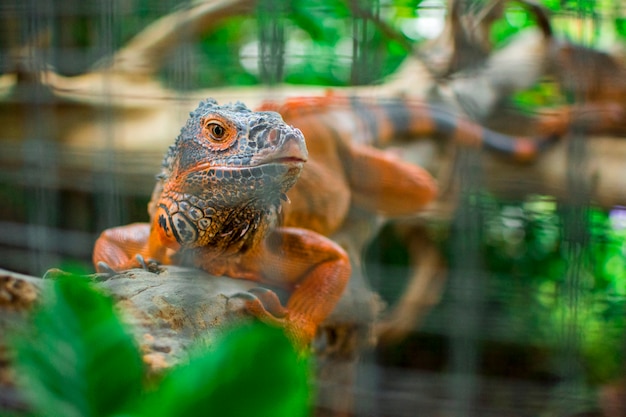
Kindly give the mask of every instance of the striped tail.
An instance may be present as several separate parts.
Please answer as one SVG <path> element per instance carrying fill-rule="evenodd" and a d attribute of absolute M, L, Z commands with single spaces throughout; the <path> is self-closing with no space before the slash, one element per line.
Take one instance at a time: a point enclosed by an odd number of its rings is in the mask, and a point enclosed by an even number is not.
<path fill-rule="evenodd" d="M 301 129 L 308 140 L 320 134 L 328 134 L 342 140 L 348 140 L 380 147 L 384 147 L 423 137 L 434 137 L 450 140 L 462 146 L 482 148 L 519 162 L 531 162 L 559 138 L 555 135 L 544 138 L 516 137 L 492 131 L 445 107 L 426 103 L 418 100 L 397 98 L 381 99 L 341 96 L 333 93 L 325 96 L 290 98 L 279 104 L 269 102 L 262 105 L 260 110 L 279 111 L 285 121 Z"/>

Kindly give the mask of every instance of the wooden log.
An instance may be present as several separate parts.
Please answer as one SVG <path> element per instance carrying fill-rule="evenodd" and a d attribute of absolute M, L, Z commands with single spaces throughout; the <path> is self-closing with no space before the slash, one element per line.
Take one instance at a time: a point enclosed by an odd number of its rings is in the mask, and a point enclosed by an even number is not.
<path fill-rule="evenodd" d="M 106 279 L 102 274 L 93 275 L 96 285 L 112 295 L 125 323 L 129 326 L 149 370 L 157 373 L 186 360 L 190 347 L 199 343 L 209 346 L 227 330 L 252 318 L 247 312 L 241 299 L 233 296 L 258 285 L 250 281 L 211 276 L 199 270 L 172 266 L 166 266 L 158 274 L 139 269 L 130 270 Z M 353 280 L 336 309 L 322 326 L 314 346 L 314 352 L 318 360 L 318 383 L 327 389 L 320 389 L 320 402 L 344 410 L 350 409 L 356 361 L 365 347 L 371 345 L 370 328 L 381 307 L 377 296 L 362 286 L 363 281 Z M 50 270 L 43 279 L 0 270 L 0 386 L 7 389 L 6 393 L 16 396 L 17 392 L 8 389 L 13 386 L 15 376 L 12 372 L 2 335 L 11 334 L 11 330 L 24 326 L 30 310 L 46 297 L 45 289 L 54 277 L 65 273 L 59 270 Z M 6 404 L 14 404 L 16 408 L 23 407 L 15 397 L 0 398 Z M 337 396 L 337 389 L 342 389 L 343 395 Z"/>

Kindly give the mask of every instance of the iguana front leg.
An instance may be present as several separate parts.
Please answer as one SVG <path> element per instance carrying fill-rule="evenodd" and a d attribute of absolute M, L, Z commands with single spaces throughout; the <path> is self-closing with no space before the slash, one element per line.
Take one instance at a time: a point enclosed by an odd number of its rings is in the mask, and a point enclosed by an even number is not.
<path fill-rule="evenodd" d="M 363 207 L 373 212 L 389 216 L 400 216 L 413 215 L 436 198 L 438 190 L 436 182 L 427 171 L 420 167 L 404 161 L 388 152 L 362 145 L 352 144 L 349 148 L 347 168 L 353 202 L 358 206 Z"/>
<path fill-rule="evenodd" d="M 150 260 L 154 260 L 162 264 L 170 264 L 171 262 L 167 252 L 167 248 L 154 240 L 158 237 L 150 233 L 150 225 L 147 223 L 134 223 L 132 224 L 104 230 L 96 241 L 93 253 L 93 261 L 97 272 L 121 271 L 142 266 L 140 259 Z"/>
<path fill-rule="evenodd" d="M 317 328 L 333 310 L 349 280 L 351 268 L 348 256 L 339 245 L 319 234 L 305 229 L 285 227 L 281 227 L 274 230 L 267 238 L 261 250 L 243 258 L 238 266 L 249 271 L 258 270 L 258 281 L 283 287 L 292 292 L 284 310 L 276 306 L 276 296 L 272 293 L 266 292 L 247 300 L 246 304 L 249 311 L 261 320 L 270 324 L 282 326 L 288 336 L 297 346 L 304 347 L 314 338 Z"/>
<path fill-rule="evenodd" d="M 266 323 L 283 327 L 287 335 L 300 348 L 311 342 L 320 323 L 332 312 L 349 280 L 351 268 L 348 256 L 339 245 L 317 233 L 301 228 L 282 227 L 273 230 L 259 248 L 231 261 L 221 262 L 213 256 L 202 257 L 202 249 L 197 253 L 195 263 L 203 269 L 214 274 L 230 276 L 234 278 L 244 278 L 285 288 L 292 293 L 284 309 L 272 291 L 253 291 L 245 302 L 249 312 Z M 98 272 L 105 272 L 107 267 L 117 271 L 140 267 L 136 255 L 165 264 L 172 263 L 165 246 L 155 244 L 159 234 L 150 233 L 150 225 L 146 223 L 137 223 L 105 230 L 96 242 L 93 258 Z M 99 268 L 100 262 L 106 265 Z"/>

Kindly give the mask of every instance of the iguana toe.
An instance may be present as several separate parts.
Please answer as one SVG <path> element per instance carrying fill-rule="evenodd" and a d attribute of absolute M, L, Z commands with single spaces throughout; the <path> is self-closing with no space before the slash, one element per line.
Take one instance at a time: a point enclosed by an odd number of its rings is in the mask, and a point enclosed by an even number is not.
<path fill-rule="evenodd" d="M 143 270 L 153 273 L 158 274 L 163 271 L 158 261 L 154 259 L 150 258 L 146 259 L 140 254 L 136 254 L 135 258 Z"/>

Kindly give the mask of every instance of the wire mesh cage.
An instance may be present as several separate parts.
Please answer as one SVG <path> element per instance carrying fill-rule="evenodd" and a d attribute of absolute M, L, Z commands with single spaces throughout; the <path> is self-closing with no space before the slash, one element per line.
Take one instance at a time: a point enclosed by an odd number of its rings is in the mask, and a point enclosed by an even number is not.
<path fill-rule="evenodd" d="M 349 366 L 332 355 L 320 373 L 316 415 L 411 416 L 617 416 L 626 414 L 623 373 L 626 243 L 623 124 L 626 101 L 626 72 L 621 61 L 600 48 L 624 47 L 626 13 L 620 1 L 548 4 L 553 15 L 537 13 L 543 7 L 533 2 L 391 1 L 284 1 L 219 0 L 204 2 L 144 1 L 8 1 L 0 5 L 0 200 L 0 268 L 39 277 L 52 268 L 92 274 L 92 251 L 99 233 L 108 228 L 148 220 L 147 208 L 164 153 L 199 100 L 211 96 L 221 102 L 242 101 L 253 109 L 266 100 L 283 101 L 294 96 L 323 97 L 350 96 L 346 103 L 400 97 L 403 103 L 426 102 L 462 117 L 452 129 L 434 121 L 428 139 L 395 141 L 386 153 L 426 167 L 440 185 L 439 200 L 411 219 L 364 218 L 357 208 L 337 241 L 353 238 L 357 280 L 375 291 L 387 308 L 365 334 L 379 341 L 350 354 Z M 469 121 L 515 137 L 545 135 L 546 127 L 557 125 L 557 132 L 549 132 L 551 146 L 538 151 L 536 162 L 518 165 L 453 136 Z M 358 109 L 363 131 L 384 132 L 367 104 Z M 522 153 L 531 145 L 521 143 L 498 153 Z M 565 107 L 568 111 L 541 124 L 543 111 L 552 116 Z M 350 119 L 334 128 L 349 129 Z M 563 32 L 580 38 L 566 41 Z"/>

